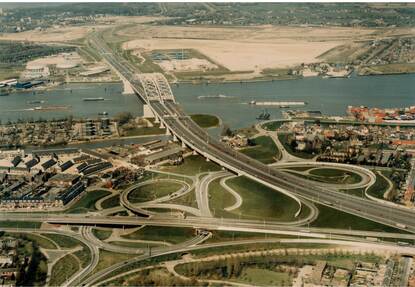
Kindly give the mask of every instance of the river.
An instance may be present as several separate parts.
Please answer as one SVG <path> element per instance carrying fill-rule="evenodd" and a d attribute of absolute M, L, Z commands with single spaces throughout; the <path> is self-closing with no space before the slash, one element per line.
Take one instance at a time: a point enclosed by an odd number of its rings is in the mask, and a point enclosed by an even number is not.
<path fill-rule="evenodd" d="M 123 111 L 127 111 L 137 116 L 142 115 L 143 110 L 142 105 L 134 95 L 122 95 L 122 85 L 117 83 L 93 84 L 90 83 L 86 84 L 69 84 L 60 86 L 51 90 L 43 91 L 28 91 L 15 93 L 5 96 L 0 96 L 0 119 L 2 122 L 13 121 L 20 119 L 26 120 L 44 118 L 42 119 L 61 118 L 71 115 L 76 118 L 98 117 L 98 113 L 107 112 L 109 116 L 113 116 L 118 113 Z M 54 110 L 30 110 L 40 106 L 44 107 L 53 106 L 67 106 L 68 108 L 64 110 L 60 109 Z M 83 101 L 84 98 L 89 98 L 91 97 L 102 97 L 105 101 Z M 29 103 L 34 101 L 45 101 L 42 103 Z"/>
<path fill-rule="evenodd" d="M 217 115 L 232 128 L 239 128 L 249 126 L 256 122 L 256 117 L 265 107 L 243 104 L 252 100 L 261 101 L 305 101 L 308 105 L 293 109 L 318 110 L 331 115 L 345 115 L 348 105 L 362 105 L 376 107 L 402 107 L 415 105 L 415 74 L 407 74 L 405 75 L 365 76 L 356 76 L 349 78 L 341 78 L 325 79 L 317 77 L 293 80 L 266 82 L 238 83 L 199 85 L 185 85 L 173 86 L 173 91 L 177 100 L 187 113 L 211 113 Z M 282 109 L 270 106 L 267 110 L 271 114 L 271 118 L 280 118 Z M 210 98 L 198 99 L 198 96 L 220 95 L 224 95 L 231 98 Z"/>
<path fill-rule="evenodd" d="M 394 75 L 325 79 L 317 77 L 298 80 L 291 80 L 267 82 L 203 84 L 194 85 L 190 84 L 173 85 L 172 89 L 176 99 L 187 113 L 205 113 L 218 115 L 222 120 L 232 128 L 239 128 L 249 126 L 256 122 L 256 116 L 262 111 L 263 107 L 245 104 L 251 100 L 262 101 L 306 101 L 307 105 L 298 109 L 313 110 L 319 110 L 325 113 L 335 115 L 344 115 L 348 105 L 363 105 L 381 107 L 401 107 L 415 105 L 415 73 L 405 75 Z M 46 118 L 58 118 L 70 115 L 77 117 L 98 117 L 98 112 L 107 111 L 110 117 L 121 111 L 128 111 L 137 116 L 142 115 L 142 103 L 133 95 L 123 95 L 121 83 L 109 83 L 107 84 L 68 84 L 43 93 L 23 92 L 0 97 L 0 119 L 4 122 L 8 120 Z M 30 111 L 24 110 L 36 106 L 52 106 L 55 105 L 66 105 L 71 107 L 67 110 L 45 111 Z M 272 118 L 281 118 L 281 108 L 268 108 Z M 86 102 L 81 99 L 89 97 L 104 97 L 106 101 Z M 208 98 L 198 99 L 198 96 L 211 96 L 221 94 L 229 98 Z M 28 101 L 43 100 L 43 104 L 29 104 Z"/>

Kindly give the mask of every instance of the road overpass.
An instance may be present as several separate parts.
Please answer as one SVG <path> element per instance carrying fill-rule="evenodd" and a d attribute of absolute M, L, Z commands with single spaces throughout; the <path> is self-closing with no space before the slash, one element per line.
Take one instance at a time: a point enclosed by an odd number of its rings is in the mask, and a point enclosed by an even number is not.
<path fill-rule="evenodd" d="M 318 238 L 331 238 L 335 235 L 389 238 L 415 240 L 415 235 L 408 233 L 396 233 L 373 231 L 353 230 L 313 227 L 296 226 L 290 225 L 290 222 L 277 222 L 261 220 L 256 220 L 208 217 L 190 216 L 185 218 L 160 216 L 146 217 L 114 216 L 104 216 L 92 214 L 87 215 L 83 214 L 52 215 L 44 214 L 4 214 L 2 221 L 25 222 L 46 222 L 54 224 L 61 224 L 89 226 L 106 226 L 119 227 L 154 226 L 175 227 L 210 230 L 235 231 L 268 234 L 280 234 Z"/>
<path fill-rule="evenodd" d="M 365 199 L 359 198 L 321 186 L 313 185 L 308 181 L 284 172 L 272 169 L 268 166 L 244 155 L 223 144 L 210 136 L 184 113 L 176 102 L 166 79 L 160 74 L 140 74 L 138 70 L 112 51 L 99 35 L 95 34 L 91 40 L 99 53 L 120 76 L 125 81 L 129 82 L 132 88 L 142 101 L 150 107 L 156 118 L 175 138 L 181 140 L 183 144 L 189 147 L 210 160 L 215 162 L 236 174 L 245 176 L 281 192 L 292 198 L 301 204 L 301 199 L 305 199 L 384 224 L 409 231 L 415 233 L 415 213 L 411 210 L 387 206 Z"/>

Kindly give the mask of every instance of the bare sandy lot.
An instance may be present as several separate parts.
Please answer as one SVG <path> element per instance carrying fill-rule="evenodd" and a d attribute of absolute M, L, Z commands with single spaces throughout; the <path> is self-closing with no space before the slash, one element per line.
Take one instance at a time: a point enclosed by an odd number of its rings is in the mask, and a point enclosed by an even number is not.
<path fill-rule="evenodd" d="M 79 64 L 83 61 L 79 54 L 75 52 L 71 53 L 63 53 L 56 55 L 40 58 L 27 62 L 26 67 L 29 68 L 38 66 L 55 65 L 74 65 L 74 66 Z"/>
<path fill-rule="evenodd" d="M 158 62 L 158 64 L 163 70 L 171 72 L 178 71 L 176 72 L 197 71 L 201 71 L 210 70 L 218 68 L 218 66 L 205 59 L 201 59 L 193 58 L 192 59 L 174 60 L 166 60 Z"/>
<path fill-rule="evenodd" d="M 86 26 L 84 27 L 70 27 L 50 28 L 43 31 L 27 31 L 19 33 L 6 33 L 0 34 L 0 40 L 20 41 L 43 42 L 61 42 L 75 40 L 84 37 L 88 33 L 92 31 L 93 27 L 99 27 L 97 26 Z"/>
<path fill-rule="evenodd" d="M 98 20 L 96 24 L 83 26 L 72 26 L 49 28 L 42 31 L 27 31 L 19 33 L 0 33 L 0 40 L 20 41 L 43 42 L 43 43 L 50 42 L 60 42 L 71 41 L 85 37 L 90 31 L 91 33 L 93 29 L 106 28 L 117 25 L 132 24 L 136 23 L 139 24 L 145 23 L 156 20 L 161 19 L 161 17 L 149 17 L 145 16 L 125 17 L 112 17 L 104 17 Z"/>
<path fill-rule="evenodd" d="M 232 71 L 265 69 L 263 68 L 291 66 L 302 63 L 307 63 L 316 61 L 316 57 L 322 53 L 338 45 L 341 42 L 320 42 L 294 41 L 288 41 L 281 43 L 258 43 L 242 41 L 213 40 L 201 40 L 185 39 L 181 40 L 171 39 L 146 39 L 142 40 L 136 40 L 128 43 L 128 48 L 142 48 L 146 50 L 153 50 L 161 47 L 164 49 L 178 49 L 183 48 L 196 49 Z"/>
<path fill-rule="evenodd" d="M 178 49 L 182 48 L 196 49 L 218 63 L 233 71 L 254 71 L 254 75 L 266 68 L 276 68 L 294 66 L 303 63 L 309 63 L 318 61 L 316 57 L 334 47 L 349 41 L 372 37 L 375 30 L 358 28 L 321 28 L 299 27 L 274 27 L 270 26 L 221 28 L 217 27 L 186 27 L 138 25 L 118 32 L 118 34 L 126 36 L 137 35 L 137 39 L 125 43 L 123 49 L 136 49 L 148 51 L 158 49 Z"/>

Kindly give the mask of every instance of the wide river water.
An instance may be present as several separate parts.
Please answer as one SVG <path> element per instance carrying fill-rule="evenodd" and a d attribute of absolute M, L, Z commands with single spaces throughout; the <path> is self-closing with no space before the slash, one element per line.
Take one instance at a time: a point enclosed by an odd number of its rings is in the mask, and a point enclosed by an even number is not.
<path fill-rule="evenodd" d="M 201 84 L 195 85 L 189 84 L 173 85 L 172 88 L 177 101 L 181 104 L 187 113 L 205 113 L 218 115 L 222 120 L 232 128 L 240 128 L 254 124 L 263 107 L 246 104 L 252 100 L 261 101 L 305 101 L 307 105 L 298 109 L 313 110 L 319 110 L 325 113 L 335 115 L 344 115 L 348 105 L 363 105 L 375 107 L 401 107 L 415 105 L 415 73 L 407 75 L 395 75 L 342 78 L 336 79 L 308 78 L 296 80 L 265 82 L 214 84 Z M 136 115 L 142 115 L 142 104 L 134 95 L 123 95 L 121 85 L 116 83 L 107 84 L 73 84 L 61 86 L 55 89 L 41 93 L 25 92 L 0 97 L 0 119 L 4 122 L 8 120 L 39 118 L 58 118 L 70 115 L 77 117 L 98 117 L 98 112 L 107 111 L 110 117 L 121 111 L 128 111 Z M 68 110 L 42 111 L 34 111 L 29 109 L 38 106 L 58 106 L 69 106 Z M 281 117 L 281 109 L 269 107 L 268 111 L 273 119 Z M 103 97 L 105 101 L 87 102 L 82 100 L 88 97 Z M 215 96 L 224 94 L 227 98 L 197 98 L 201 96 Z M 28 103 L 36 99 L 45 103 L 33 104 Z"/>

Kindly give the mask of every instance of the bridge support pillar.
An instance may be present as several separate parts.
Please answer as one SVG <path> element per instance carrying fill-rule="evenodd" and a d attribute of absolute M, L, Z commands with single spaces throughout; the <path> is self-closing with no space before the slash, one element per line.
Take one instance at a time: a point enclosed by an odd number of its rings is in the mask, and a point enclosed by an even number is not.
<path fill-rule="evenodd" d="M 127 80 L 123 79 L 122 78 L 123 86 L 123 90 L 122 94 L 134 94 L 134 91 L 131 85 Z"/>
<path fill-rule="evenodd" d="M 163 121 L 160 121 L 160 127 L 159 125 L 160 129 L 164 129 L 165 127 Z"/>
<path fill-rule="evenodd" d="M 209 162 L 210 160 L 207 156 L 206 158 L 206 162 Z"/>
<path fill-rule="evenodd" d="M 155 116 L 149 105 L 145 104 L 143 106 L 143 117 L 146 118 L 155 118 Z"/>
<path fill-rule="evenodd" d="M 182 146 L 181 144 L 182 148 L 186 148 L 186 144 L 182 141 Z"/>
<path fill-rule="evenodd" d="M 158 117 L 156 116 L 155 115 L 155 119 L 154 123 L 160 123 L 160 121 Z"/>
<path fill-rule="evenodd" d="M 198 153 L 194 150 L 193 149 L 192 155 L 196 156 L 197 154 Z"/>
<path fill-rule="evenodd" d="M 171 133 L 169 129 L 167 127 L 166 129 L 166 135 L 171 135 Z"/>
<path fill-rule="evenodd" d="M 178 141 L 177 137 L 175 136 L 177 135 L 173 135 L 173 141 L 176 142 Z"/>

